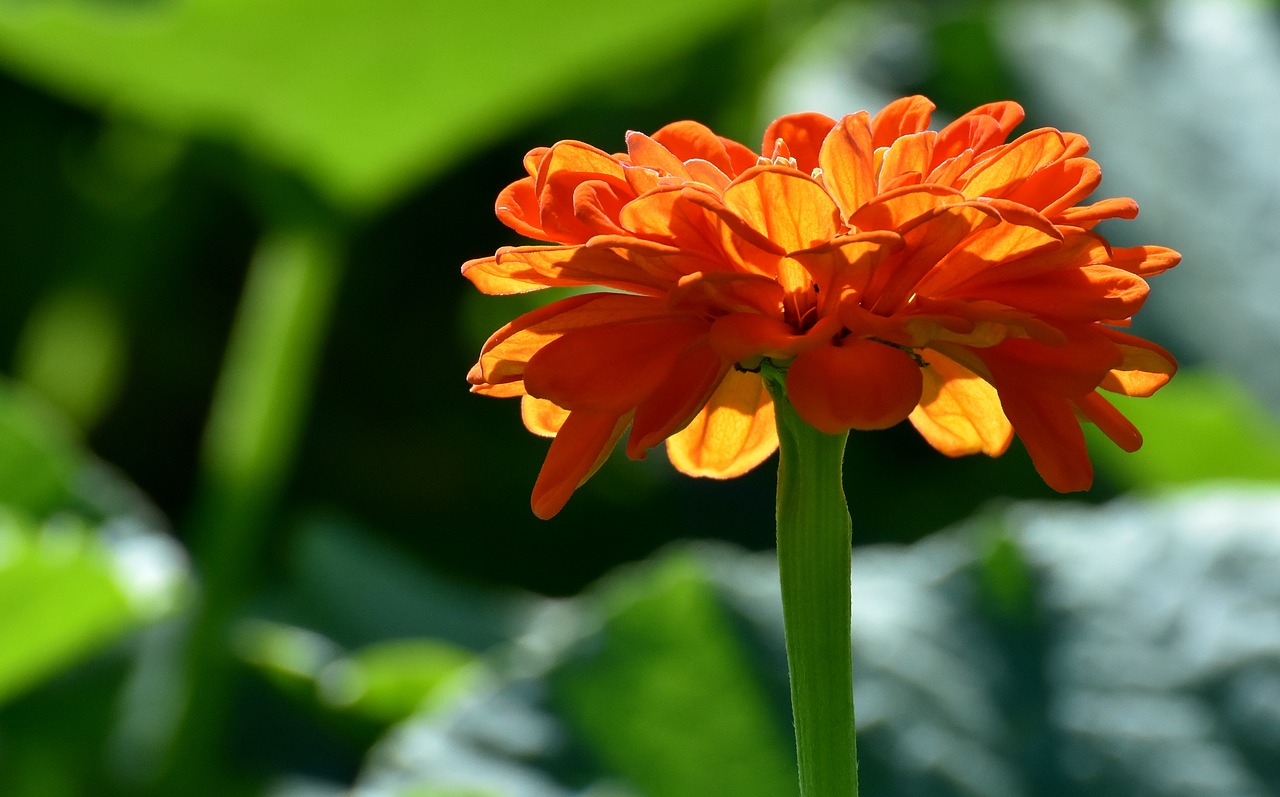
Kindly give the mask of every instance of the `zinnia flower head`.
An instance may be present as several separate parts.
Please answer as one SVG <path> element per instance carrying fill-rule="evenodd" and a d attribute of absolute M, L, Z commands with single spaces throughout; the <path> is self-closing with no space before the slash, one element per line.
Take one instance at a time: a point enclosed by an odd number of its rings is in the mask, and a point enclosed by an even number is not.
<path fill-rule="evenodd" d="M 1102 176 L 1082 136 L 1044 127 L 1008 140 L 1024 111 L 1012 101 L 981 105 L 935 133 L 927 129 L 934 105 L 919 96 L 895 101 L 874 117 L 863 111 L 837 120 L 815 113 L 782 116 L 767 127 L 760 154 L 688 120 L 650 134 L 628 133 L 625 153 L 611 154 L 575 140 L 533 150 L 524 158 L 527 176 L 509 185 L 497 199 L 497 216 L 514 231 L 549 245 L 508 247 L 463 265 L 462 273 L 486 294 L 509 294 L 556 286 L 592 286 L 597 290 L 554 301 L 507 324 L 488 340 L 468 379 L 477 394 L 522 398 L 523 421 L 531 431 L 554 438 L 532 494 L 535 514 L 553 516 L 626 434 L 626 453 L 636 459 L 664 440 L 673 466 L 690 476 L 738 476 L 762 462 L 778 447 L 771 399 L 758 372 L 762 360 L 786 370 L 786 393 L 801 417 L 823 432 L 886 428 L 907 419 L 944 455 L 1002 454 L 1016 432 L 1046 483 L 1060 491 L 1087 489 L 1093 477 L 1080 422 L 1092 422 L 1125 451 L 1142 445 L 1138 430 L 1098 392 L 1147 397 L 1173 377 L 1177 365 L 1167 350 L 1122 330 L 1148 296 L 1147 278 L 1177 264 L 1180 255 L 1159 245 L 1115 249 L 1092 229 L 1100 220 L 1136 216 L 1131 198 L 1084 203 Z"/>

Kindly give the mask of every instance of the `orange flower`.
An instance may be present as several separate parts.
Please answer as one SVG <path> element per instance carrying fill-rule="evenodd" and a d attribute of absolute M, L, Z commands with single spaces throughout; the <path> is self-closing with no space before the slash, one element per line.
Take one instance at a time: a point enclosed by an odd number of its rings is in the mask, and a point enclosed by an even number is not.
<path fill-rule="evenodd" d="M 629 132 L 626 153 L 612 155 L 575 140 L 533 150 L 524 160 L 528 175 L 500 193 L 496 215 L 514 231 L 552 245 L 507 248 L 464 264 L 462 273 L 486 294 L 510 294 L 554 286 L 593 286 L 602 290 L 561 299 L 516 319 L 491 336 L 468 378 L 475 393 L 521 398 L 526 427 L 554 439 L 532 494 L 535 514 L 552 517 L 602 462 L 629 427 L 626 452 L 636 459 L 664 440 L 673 466 L 690 475 L 724 478 L 742 474 L 768 457 L 777 446 L 771 399 L 757 370 L 764 359 L 786 370 L 787 394 L 802 417 L 823 432 L 885 428 L 908 418 L 933 446 L 947 455 L 1003 453 L 1016 431 L 1045 481 L 1059 491 L 1087 489 L 1093 477 L 1079 421 L 1092 421 L 1125 451 L 1139 448 L 1141 435 L 1098 391 L 1146 397 L 1168 382 L 1177 367 L 1168 351 L 1121 330 L 1145 302 L 1147 278 L 1177 264 L 1179 254 L 1159 246 L 1114 248 L 1090 229 L 1103 218 L 1133 218 L 1138 208 L 1129 198 L 1080 205 L 1101 180 L 1083 137 L 1046 127 L 1005 142 L 1024 114 L 1012 101 L 980 106 L 937 132 L 926 130 L 934 105 L 920 96 L 895 101 L 873 119 L 864 111 L 837 120 L 818 114 L 784 115 L 765 130 L 763 157 L 693 121 L 670 124 L 650 136 Z"/>

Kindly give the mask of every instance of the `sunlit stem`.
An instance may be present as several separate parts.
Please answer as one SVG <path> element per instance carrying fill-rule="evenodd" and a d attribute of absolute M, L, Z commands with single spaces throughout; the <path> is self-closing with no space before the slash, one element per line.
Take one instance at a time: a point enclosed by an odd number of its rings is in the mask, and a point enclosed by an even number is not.
<path fill-rule="evenodd" d="M 309 399 L 314 372 L 340 273 L 341 246 L 325 226 L 301 224 L 267 232 L 255 251 L 213 399 L 201 452 L 200 481 L 189 536 L 201 581 L 201 596 L 184 656 L 186 704 L 161 786 L 183 794 L 216 793 L 215 771 L 221 752 L 233 670 L 229 640 L 230 625 L 255 581 L 268 524 L 291 463 Z"/>
<path fill-rule="evenodd" d="M 777 500 L 777 539 L 786 641 L 802 797 L 856 797 L 858 790 L 852 682 L 851 632 L 851 521 L 843 489 L 842 465 L 847 433 L 832 435 L 819 432 L 799 417 L 785 394 L 785 374 L 766 361 L 761 369 L 775 405 L 780 448 Z"/>

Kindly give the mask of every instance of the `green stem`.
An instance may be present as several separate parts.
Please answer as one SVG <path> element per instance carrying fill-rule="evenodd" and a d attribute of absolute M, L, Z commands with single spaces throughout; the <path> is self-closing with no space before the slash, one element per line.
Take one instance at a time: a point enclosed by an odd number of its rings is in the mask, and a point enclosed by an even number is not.
<path fill-rule="evenodd" d="M 289 470 L 306 411 L 315 368 L 341 270 L 340 245 L 322 225 L 301 225 L 269 231 L 262 239 L 253 258 L 213 400 L 201 452 L 201 473 L 189 537 L 202 583 L 201 601 L 189 632 L 183 666 L 186 703 L 159 787 L 162 793 L 215 794 L 234 674 L 228 636 L 231 624 L 253 586 L 269 520 Z"/>
<path fill-rule="evenodd" d="M 774 401 L 780 445 L 777 503 L 777 539 L 785 628 L 802 797 L 854 797 L 858 794 L 852 682 L 851 629 L 851 522 L 843 488 L 842 465 L 847 433 L 831 435 L 820 432 L 799 417 L 785 394 L 785 374 L 767 362 L 761 370 Z"/>

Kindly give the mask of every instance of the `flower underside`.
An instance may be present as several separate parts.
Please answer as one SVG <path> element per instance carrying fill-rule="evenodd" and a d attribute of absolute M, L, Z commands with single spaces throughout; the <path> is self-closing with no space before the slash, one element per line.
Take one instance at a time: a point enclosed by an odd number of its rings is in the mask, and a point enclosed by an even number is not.
<path fill-rule="evenodd" d="M 555 301 L 512 321 L 490 337 L 468 378 L 475 393 L 520 398 L 527 428 L 554 438 L 533 492 L 533 511 L 543 518 L 556 514 L 625 434 L 627 455 L 638 459 L 663 440 L 674 467 L 690 475 L 728 478 L 749 471 L 777 448 L 772 402 L 757 371 L 763 359 L 785 370 L 788 396 L 806 422 L 825 432 L 886 428 L 908 419 L 933 447 L 950 456 L 1003 453 L 1017 433 L 1047 484 L 1061 491 L 1087 489 L 1093 476 L 1079 422 L 1091 421 L 1126 451 L 1142 445 L 1138 432 L 1098 391 L 1146 397 L 1169 381 L 1177 367 L 1168 351 L 1123 330 L 1148 296 L 1146 278 L 1176 265 L 1179 254 L 1160 246 L 1114 248 L 1092 228 L 1106 218 L 1133 218 L 1138 208 L 1130 198 L 1084 203 L 1102 177 L 1081 136 L 1045 127 L 1006 141 L 1024 113 L 1011 101 L 980 106 L 937 132 L 926 130 L 934 106 L 922 97 L 908 97 L 871 116 L 863 111 L 837 120 L 813 113 L 784 116 L 769 125 L 759 154 L 694 122 L 674 122 L 651 135 L 628 133 L 626 153 L 610 154 L 575 140 L 533 150 L 524 160 L 528 175 L 507 187 L 497 199 L 497 216 L 514 231 L 548 245 L 510 247 L 464 264 L 462 273 L 486 294 L 510 294 L 556 286 L 602 289 Z"/>

